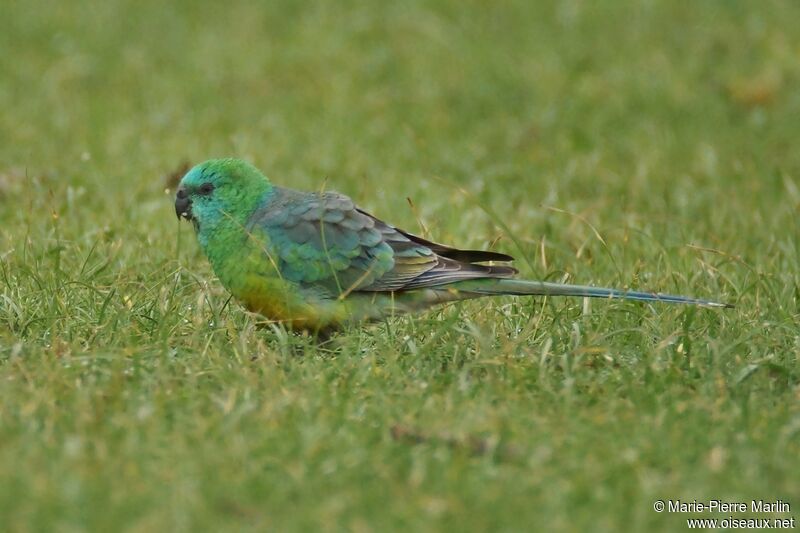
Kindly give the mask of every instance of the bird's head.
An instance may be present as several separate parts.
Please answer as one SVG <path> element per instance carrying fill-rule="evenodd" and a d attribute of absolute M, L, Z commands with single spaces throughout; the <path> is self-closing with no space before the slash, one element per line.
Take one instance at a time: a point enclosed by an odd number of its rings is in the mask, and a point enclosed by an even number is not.
<path fill-rule="evenodd" d="M 181 180 L 176 193 L 175 206 L 176 215 L 191 221 L 197 231 L 207 228 L 212 230 L 220 221 L 228 219 L 243 224 L 259 203 L 263 197 L 272 187 L 267 178 L 256 168 L 243 160 L 230 158 L 208 160 L 190 169 Z"/>

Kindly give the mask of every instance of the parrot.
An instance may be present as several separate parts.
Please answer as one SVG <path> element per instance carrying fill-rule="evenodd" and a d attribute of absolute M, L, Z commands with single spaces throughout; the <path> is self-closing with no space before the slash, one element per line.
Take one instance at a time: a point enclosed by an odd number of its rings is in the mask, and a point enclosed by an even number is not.
<path fill-rule="evenodd" d="M 570 296 L 675 303 L 718 308 L 733 307 L 729 304 L 680 296 L 519 279 L 514 278 L 518 271 L 508 264 L 514 257 L 499 252 L 461 249 L 433 242 L 383 221 L 355 205 L 348 196 L 332 191 L 304 192 L 274 185 L 260 170 L 242 159 L 210 159 L 191 168 L 179 181 L 175 199 L 176 216 L 192 222 L 199 245 L 221 283 L 246 309 L 293 329 L 318 333 L 331 332 L 353 324 L 426 309 L 439 304 L 487 296 Z"/>

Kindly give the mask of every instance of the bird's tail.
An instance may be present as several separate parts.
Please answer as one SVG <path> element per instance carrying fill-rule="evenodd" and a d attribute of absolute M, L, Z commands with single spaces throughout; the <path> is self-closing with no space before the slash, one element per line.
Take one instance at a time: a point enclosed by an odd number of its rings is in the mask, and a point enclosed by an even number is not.
<path fill-rule="evenodd" d="M 461 292 L 471 293 L 477 296 L 504 295 L 543 295 L 585 297 L 615 299 L 622 299 L 695 305 L 709 307 L 732 308 L 733 305 L 708 300 L 646 292 L 630 291 L 616 289 L 535 281 L 511 279 L 481 279 L 455 283 L 451 287 Z"/>

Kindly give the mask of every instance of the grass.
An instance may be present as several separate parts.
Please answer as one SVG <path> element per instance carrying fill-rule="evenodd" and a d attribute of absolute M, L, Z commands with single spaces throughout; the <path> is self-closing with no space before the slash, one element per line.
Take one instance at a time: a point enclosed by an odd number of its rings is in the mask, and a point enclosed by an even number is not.
<path fill-rule="evenodd" d="M 653 512 L 656 499 L 748 501 L 780 498 L 800 507 L 799 229 L 800 185 L 800 33 L 796 1 L 500 2 L 309 3 L 125 2 L 11 2 L 0 7 L 0 520 L 11 531 L 382 530 L 683 530 L 687 515 Z M 168 176 L 185 163 L 228 154 L 250 159 L 277 183 L 309 190 L 325 186 L 349 194 L 362 206 L 401 227 L 456 245 L 495 248 L 516 255 L 524 277 L 663 291 L 735 302 L 736 309 L 723 311 L 627 302 L 505 298 L 467 303 L 343 332 L 330 350 L 262 322 L 228 299 L 196 245 L 190 227 L 175 220 Z"/>

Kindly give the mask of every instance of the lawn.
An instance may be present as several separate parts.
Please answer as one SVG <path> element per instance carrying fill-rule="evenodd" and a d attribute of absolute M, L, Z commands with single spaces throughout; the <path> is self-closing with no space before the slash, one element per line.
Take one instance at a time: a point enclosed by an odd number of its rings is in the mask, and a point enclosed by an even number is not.
<path fill-rule="evenodd" d="M 786 500 L 800 519 L 800 24 L 800 4 L 794 1 L 443 1 L 302 3 L 296 2 L 12 2 L 0 5 L 0 521 L 8 531 L 368 531 L 685 530 L 688 516 L 727 518 L 726 513 L 656 513 L 655 500 Z M 572 298 L 501 298 L 468 302 L 344 331 L 325 347 L 244 311 L 222 288 L 199 249 L 190 225 L 176 221 L 173 205 L 175 178 L 184 167 L 218 155 L 248 158 L 280 186 L 338 189 L 381 218 L 438 241 L 511 253 L 523 277 L 690 295 L 736 303 L 725 310 Z"/>

